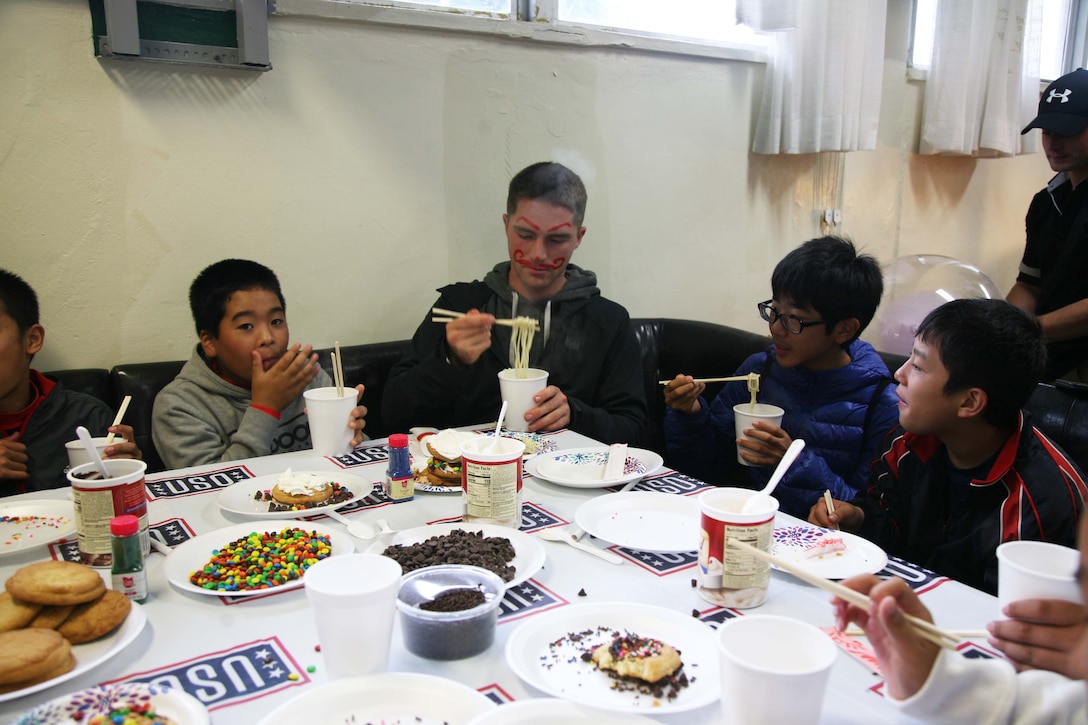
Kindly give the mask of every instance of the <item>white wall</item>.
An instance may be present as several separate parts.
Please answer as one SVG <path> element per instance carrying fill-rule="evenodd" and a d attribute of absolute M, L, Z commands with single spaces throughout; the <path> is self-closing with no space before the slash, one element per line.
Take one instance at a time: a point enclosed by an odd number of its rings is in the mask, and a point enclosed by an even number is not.
<path fill-rule="evenodd" d="M 253 258 L 275 268 L 285 289 L 293 339 L 323 346 L 409 337 L 446 281 L 478 278 L 505 254 L 500 220 L 509 176 L 534 160 L 557 159 L 581 172 L 589 190 L 588 234 L 574 261 L 597 272 L 606 295 L 626 305 L 633 316 L 689 316 L 762 331 L 754 303 L 769 296 L 769 273 L 782 254 L 819 231 L 815 215 L 826 163 L 815 156 L 765 157 L 748 153 L 764 68 L 759 64 L 600 48 L 579 48 L 479 35 L 282 16 L 270 18 L 271 72 L 258 73 L 95 59 L 87 0 L 4 0 L 0 12 L 0 263 L 25 277 L 41 296 L 48 344 L 35 363 L 42 370 L 184 358 L 195 339 L 187 304 L 187 286 L 201 267 L 228 256 Z M 942 253 L 980 266 L 1005 290 L 1013 281 L 1023 241 L 1023 216 L 1031 196 L 1050 176 L 1040 155 L 1002 160 L 922 157 L 913 153 L 924 88 L 904 74 L 909 1 L 889 0 L 888 46 L 878 150 L 846 154 L 841 190 L 843 232 L 885 261 L 899 254 Z"/>

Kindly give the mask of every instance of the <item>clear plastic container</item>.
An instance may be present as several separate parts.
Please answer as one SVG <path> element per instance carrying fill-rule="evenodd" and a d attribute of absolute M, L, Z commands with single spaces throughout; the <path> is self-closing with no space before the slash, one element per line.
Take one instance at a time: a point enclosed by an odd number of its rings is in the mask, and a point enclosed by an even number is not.
<path fill-rule="evenodd" d="M 500 604 L 505 594 L 505 584 L 498 575 L 480 567 L 450 564 L 427 567 L 407 573 L 403 576 L 396 604 L 400 615 L 404 644 L 409 651 L 418 656 L 434 660 L 453 660 L 471 657 L 487 650 L 494 640 Z M 479 590 L 486 600 L 475 607 L 458 611 L 434 611 L 421 609 L 420 605 L 451 591 L 466 589 Z"/>

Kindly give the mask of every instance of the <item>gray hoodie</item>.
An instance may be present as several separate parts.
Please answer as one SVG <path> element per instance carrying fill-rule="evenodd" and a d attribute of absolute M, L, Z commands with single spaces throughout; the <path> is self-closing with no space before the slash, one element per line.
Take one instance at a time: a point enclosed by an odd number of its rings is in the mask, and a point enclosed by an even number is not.
<path fill-rule="evenodd" d="M 227 381 L 210 368 L 198 345 L 176 378 L 159 393 L 154 402 L 152 431 L 153 441 L 167 468 L 172 469 L 241 459 L 312 448 L 302 395 L 281 411 L 279 420 L 265 412 L 251 407 L 251 391 Z M 333 382 L 322 369 L 306 389 L 331 386 Z"/>

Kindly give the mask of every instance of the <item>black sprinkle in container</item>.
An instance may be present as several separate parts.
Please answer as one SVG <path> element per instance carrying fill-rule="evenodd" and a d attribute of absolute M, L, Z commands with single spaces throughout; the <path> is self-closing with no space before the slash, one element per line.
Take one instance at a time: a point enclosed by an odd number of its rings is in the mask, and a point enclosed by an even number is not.
<path fill-rule="evenodd" d="M 480 654 L 489 648 L 494 640 L 500 604 L 505 594 L 505 584 L 498 575 L 481 567 L 451 564 L 426 567 L 410 572 L 402 577 L 396 605 L 400 614 L 401 628 L 405 647 L 415 655 L 432 660 L 457 660 Z M 475 607 L 459 611 L 428 611 L 419 607 L 453 590 L 478 589 L 486 600 Z"/>

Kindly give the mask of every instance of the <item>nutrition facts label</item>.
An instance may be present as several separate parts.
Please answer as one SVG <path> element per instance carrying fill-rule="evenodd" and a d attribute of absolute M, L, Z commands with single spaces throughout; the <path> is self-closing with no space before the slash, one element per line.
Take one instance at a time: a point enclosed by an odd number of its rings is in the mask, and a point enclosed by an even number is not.
<path fill-rule="evenodd" d="M 518 461 L 500 464 L 484 464 L 467 461 L 463 463 L 466 480 L 465 505 L 465 519 L 508 520 L 518 514 Z"/>

